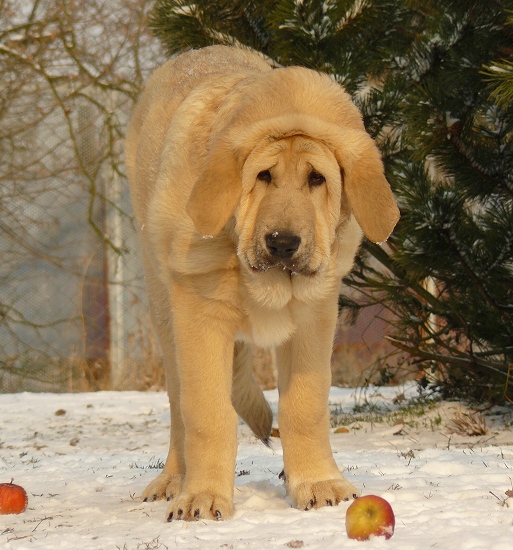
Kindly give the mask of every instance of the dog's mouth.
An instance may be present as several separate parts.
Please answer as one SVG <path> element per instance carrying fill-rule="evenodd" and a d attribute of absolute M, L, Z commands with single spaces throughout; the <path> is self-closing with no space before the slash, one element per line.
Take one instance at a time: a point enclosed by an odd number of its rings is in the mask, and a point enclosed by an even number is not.
<path fill-rule="evenodd" d="M 239 256 L 248 268 L 250 272 L 262 274 L 271 270 L 280 270 L 288 273 L 291 277 L 296 276 L 312 277 L 318 272 L 319 268 L 313 261 L 314 246 L 309 239 L 305 239 L 292 232 L 275 230 L 264 234 L 254 239 L 250 246 L 239 250 Z"/>
<path fill-rule="evenodd" d="M 253 259 L 247 254 L 244 261 L 252 273 L 263 273 L 272 270 L 287 272 L 290 276 L 300 276 L 311 277 L 316 275 L 318 271 L 317 269 L 313 269 L 308 265 L 298 259 L 294 260 L 293 258 L 287 260 L 274 258 L 270 255 L 260 256 L 255 255 Z"/>

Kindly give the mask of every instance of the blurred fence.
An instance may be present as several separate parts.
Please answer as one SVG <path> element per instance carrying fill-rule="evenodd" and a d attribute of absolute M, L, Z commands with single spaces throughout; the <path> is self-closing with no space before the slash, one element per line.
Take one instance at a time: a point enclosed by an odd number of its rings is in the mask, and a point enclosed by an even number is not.
<path fill-rule="evenodd" d="M 162 384 L 163 378 L 147 312 L 139 256 L 123 162 L 123 141 L 126 124 L 137 94 L 150 71 L 163 60 L 160 49 L 146 22 L 154 0 L 125 0 L 74 2 L 67 0 L 4 0 L 2 7 L 2 32 L 0 38 L 0 251 L 0 392 L 143 388 Z"/>
<path fill-rule="evenodd" d="M 122 133 L 132 105 L 125 97 L 110 91 L 94 99 L 107 108 L 108 122 L 104 111 L 95 107 L 95 102 L 81 97 L 68 101 L 66 116 L 58 109 L 36 124 L 29 124 L 38 118 L 38 105 L 46 106 L 52 103 L 42 90 L 35 105 L 32 96 L 14 103 L 4 124 L 12 123 L 17 143 L 24 146 L 1 151 L 2 172 L 0 197 L 2 214 L 0 238 L 0 301 L 2 312 L 0 327 L 0 391 L 38 390 L 73 391 L 85 389 L 137 387 L 159 383 L 154 374 L 140 367 L 157 361 L 144 300 L 142 273 L 139 263 L 138 243 L 133 224 L 127 182 L 122 169 Z"/>

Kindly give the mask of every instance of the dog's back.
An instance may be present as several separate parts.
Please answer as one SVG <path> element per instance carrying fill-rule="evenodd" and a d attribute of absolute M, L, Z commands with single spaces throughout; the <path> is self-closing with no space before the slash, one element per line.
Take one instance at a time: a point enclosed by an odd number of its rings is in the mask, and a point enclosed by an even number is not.
<path fill-rule="evenodd" d="M 136 217 L 140 222 L 144 223 L 144 211 L 148 204 L 148 198 L 157 176 L 165 141 L 165 135 L 176 110 L 195 88 L 200 87 L 206 83 L 216 83 L 217 75 L 221 75 L 226 81 L 226 75 L 230 75 L 234 83 L 251 74 L 272 70 L 270 64 L 254 52 L 222 46 L 214 46 L 201 50 L 191 50 L 166 62 L 153 73 L 146 85 L 132 114 L 125 141 L 125 156 L 128 178 L 131 184 L 131 194 Z M 144 140 L 140 140 L 140 136 L 144 136 Z"/>

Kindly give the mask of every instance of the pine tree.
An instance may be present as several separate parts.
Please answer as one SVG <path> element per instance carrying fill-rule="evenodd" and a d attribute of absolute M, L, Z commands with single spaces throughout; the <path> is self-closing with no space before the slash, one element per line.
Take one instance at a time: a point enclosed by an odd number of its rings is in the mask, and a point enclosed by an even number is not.
<path fill-rule="evenodd" d="M 422 369 L 437 369 L 445 392 L 481 399 L 499 399 L 507 388 L 508 367 L 513 361 L 513 153 L 512 149 L 513 111 L 509 105 L 499 105 L 490 91 L 483 67 L 512 54 L 512 33 L 506 22 L 506 3 L 431 0 L 415 3 L 420 23 L 416 36 L 402 58 L 390 64 L 382 86 L 375 90 L 379 100 L 369 99 L 369 116 L 381 118 L 375 107 L 390 94 L 393 101 L 398 91 L 395 81 L 400 78 L 401 104 L 394 112 L 393 131 L 386 136 L 378 134 L 387 158 L 387 173 L 401 204 L 402 222 L 391 242 L 391 254 L 369 244 L 366 248 L 391 270 L 396 279 L 377 275 L 364 264 L 354 274 L 353 283 L 363 284 L 372 295 L 371 300 L 384 300 L 397 316 L 394 344 L 408 353 L 408 359 Z M 419 283 L 428 280 L 434 281 L 435 293 L 429 293 Z"/>
<path fill-rule="evenodd" d="M 186 47 L 199 47 L 214 43 L 243 44 L 259 50 L 283 65 L 298 64 L 330 73 L 349 91 L 361 109 L 367 129 L 376 140 L 383 153 L 387 175 L 400 204 L 403 218 L 385 248 L 365 241 L 355 270 L 346 282 L 365 297 L 357 302 L 342 295 L 340 305 L 356 314 L 362 308 L 379 302 L 392 312 L 391 342 L 404 353 L 405 361 L 421 372 L 436 371 L 438 382 L 447 394 L 494 400 L 508 394 L 508 374 L 513 358 L 513 119 L 511 73 L 513 53 L 512 27 L 507 24 L 508 11 L 513 7 L 511 0 L 339 0 L 217 1 L 157 0 L 151 26 L 172 55 Z M 494 89 L 491 75 L 502 79 Z"/>
<path fill-rule="evenodd" d="M 410 35 L 412 11 L 403 8 L 396 0 L 376 0 L 363 2 L 359 0 L 344 0 L 320 2 L 316 0 L 255 0 L 251 1 L 231 0 L 200 0 L 193 2 L 189 0 L 157 0 L 150 22 L 151 27 L 166 49 L 168 54 L 172 55 L 191 47 L 202 47 L 213 44 L 244 45 L 257 49 L 282 65 L 297 64 L 330 73 L 350 91 L 354 91 L 367 80 L 368 73 L 381 67 L 382 51 L 387 48 L 397 49 L 399 45 L 411 41 Z M 376 27 L 381 27 L 380 32 L 376 34 Z"/>
<path fill-rule="evenodd" d="M 491 96 L 501 108 L 507 110 L 510 104 L 513 103 L 513 44 L 511 44 L 509 50 L 503 52 L 503 58 L 494 61 L 485 72 L 491 85 Z M 508 15 L 507 23 L 510 31 L 513 31 L 513 13 Z"/>

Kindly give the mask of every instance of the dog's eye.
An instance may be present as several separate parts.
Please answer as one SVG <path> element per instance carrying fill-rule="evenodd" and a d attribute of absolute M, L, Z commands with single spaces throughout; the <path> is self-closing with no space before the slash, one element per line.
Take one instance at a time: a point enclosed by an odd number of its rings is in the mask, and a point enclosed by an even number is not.
<path fill-rule="evenodd" d="M 325 177 L 321 174 L 317 172 L 313 171 L 309 174 L 308 178 L 308 182 L 310 187 L 314 187 L 319 186 L 325 183 Z"/>
<path fill-rule="evenodd" d="M 271 179 L 271 174 L 269 170 L 264 170 L 260 172 L 259 172 L 257 176 L 257 179 L 266 183 L 270 183 L 272 178 Z"/>

